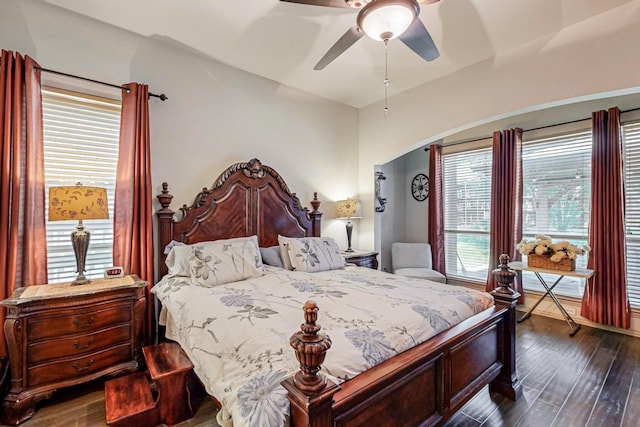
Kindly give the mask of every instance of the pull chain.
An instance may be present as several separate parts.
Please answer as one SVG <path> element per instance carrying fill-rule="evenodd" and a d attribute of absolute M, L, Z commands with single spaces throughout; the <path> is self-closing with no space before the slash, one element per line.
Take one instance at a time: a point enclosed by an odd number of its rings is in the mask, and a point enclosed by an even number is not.
<path fill-rule="evenodd" d="M 384 99 L 385 97 L 384 106 L 385 121 L 388 117 L 388 86 L 389 82 L 388 75 L 388 39 L 384 39 L 385 47 L 385 67 L 384 90 Z"/>

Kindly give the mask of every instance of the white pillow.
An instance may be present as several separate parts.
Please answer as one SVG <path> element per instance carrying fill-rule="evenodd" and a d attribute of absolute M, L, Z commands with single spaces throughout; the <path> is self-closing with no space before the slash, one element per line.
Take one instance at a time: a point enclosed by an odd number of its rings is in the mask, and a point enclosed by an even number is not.
<path fill-rule="evenodd" d="M 179 246 L 173 246 L 170 250 L 166 258 L 165 263 L 168 268 L 168 274 L 176 276 L 190 276 L 190 267 L 187 258 L 192 249 L 190 245 L 181 245 Z"/>
<path fill-rule="evenodd" d="M 298 240 L 295 238 L 286 237 L 278 235 L 278 240 L 279 246 L 280 248 L 281 258 L 284 268 L 288 270 L 293 270 L 293 268 L 289 254 L 288 250 L 289 242 L 293 240 Z"/>
<path fill-rule="evenodd" d="M 191 276 L 191 267 L 188 258 L 191 255 L 193 246 L 211 246 L 231 244 L 235 245 L 247 242 L 251 242 L 255 246 L 256 254 L 259 253 L 259 249 L 257 236 L 252 236 L 217 240 L 213 241 L 200 242 L 192 245 L 175 245 L 170 249 L 165 262 L 168 268 L 168 274 L 176 276 Z M 263 265 L 261 257 L 258 256 L 256 260 L 256 267 L 262 274 L 263 270 Z"/>
<path fill-rule="evenodd" d="M 345 259 L 340 253 L 337 243 L 331 237 L 312 237 L 310 238 L 292 239 L 288 241 L 288 249 L 290 260 L 294 269 L 298 271 L 313 272 L 324 271 L 343 268 L 345 265 Z"/>
<path fill-rule="evenodd" d="M 259 252 L 251 241 L 236 242 L 219 245 L 192 245 L 192 250 L 188 258 L 192 281 L 200 286 L 209 287 L 258 277 L 262 275 L 262 269 L 259 269 L 257 259 L 261 260 Z"/>

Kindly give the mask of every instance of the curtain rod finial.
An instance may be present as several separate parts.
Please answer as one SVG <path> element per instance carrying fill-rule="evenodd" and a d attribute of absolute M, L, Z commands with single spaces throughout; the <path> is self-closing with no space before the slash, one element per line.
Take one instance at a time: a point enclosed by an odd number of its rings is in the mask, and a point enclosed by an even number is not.
<path fill-rule="evenodd" d="M 167 100 L 168 98 L 164 93 L 157 95 L 159 94 L 156 94 L 149 92 L 148 97 L 156 97 L 163 101 Z"/>

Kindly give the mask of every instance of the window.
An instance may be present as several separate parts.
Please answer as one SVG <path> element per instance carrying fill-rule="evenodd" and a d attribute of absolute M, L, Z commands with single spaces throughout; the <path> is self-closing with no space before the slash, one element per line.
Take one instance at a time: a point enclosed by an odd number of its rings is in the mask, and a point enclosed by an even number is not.
<path fill-rule="evenodd" d="M 523 145 L 523 237 L 529 240 L 542 233 L 556 240 L 567 240 L 580 246 L 587 244 L 591 193 L 591 161 L 592 137 L 590 129 L 556 136 L 527 141 Z M 491 170 L 491 148 L 448 154 L 443 157 L 445 244 L 446 269 L 449 276 L 485 281 L 488 271 Z M 640 120 L 622 124 L 624 171 L 628 294 L 632 307 L 640 307 Z M 582 298 L 585 284 L 581 279 L 565 277 L 553 291 L 559 295 Z M 533 272 L 523 272 L 523 285 L 526 291 L 545 292 Z M 575 263 L 578 268 L 586 268 L 587 256 L 580 256 Z M 546 277 L 545 281 L 553 283 L 558 275 Z"/>
<path fill-rule="evenodd" d="M 554 241 L 567 240 L 580 246 L 587 243 L 588 234 L 591 174 L 591 155 L 592 139 L 590 130 L 581 132 L 530 141 L 523 143 L 523 237 L 528 240 L 533 239 L 538 234 L 549 235 Z M 584 287 L 584 280 L 566 276 L 553 291 L 557 294 L 582 298 Z M 542 286 L 532 272 L 523 272 L 523 289 L 545 292 Z M 583 255 L 576 260 L 577 268 L 585 268 L 587 257 Z M 544 280 L 553 283 L 558 276 L 550 276 Z"/>
<path fill-rule="evenodd" d="M 488 276 L 491 187 L 491 178 L 492 150 L 489 148 L 443 155 L 443 163 L 445 250 L 446 270 L 448 276 L 455 276 L 485 281 Z"/>
<path fill-rule="evenodd" d="M 43 112 L 46 206 L 48 211 L 48 189 L 52 186 L 74 185 L 78 182 L 88 186 L 106 187 L 107 191 L 110 219 L 85 221 L 85 227 L 91 233 L 89 249 L 86 262 L 86 277 L 102 277 L 104 268 L 112 265 L 113 223 L 113 204 L 118 153 L 120 118 L 120 102 L 92 96 L 50 88 L 43 88 Z M 77 221 L 55 221 L 46 223 L 47 244 L 48 280 L 51 283 L 74 280 L 76 276 L 76 262 L 69 234 L 77 227 Z"/>
<path fill-rule="evenodd" d="M 627 281 L 630 304 L 636 307 L 640 307 L 640 121 L 622 125 L 622 133 L 624 148 L 624 169 L 625 201 L 626 243 Z"/>

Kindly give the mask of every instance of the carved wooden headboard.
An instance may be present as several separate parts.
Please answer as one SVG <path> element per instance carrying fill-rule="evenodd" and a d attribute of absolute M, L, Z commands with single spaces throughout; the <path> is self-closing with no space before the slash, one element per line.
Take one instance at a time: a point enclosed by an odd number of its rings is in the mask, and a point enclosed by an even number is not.
<path fill-rule="evenodd" d="M 277 246 L 277 235 L 295 237 L 320 236 L 322 213 L 317 210 L 320 204 L 315 193 L 312 203 L 313 211 L 303 208 L 297 196 L 291 192 L 282 177 L 272 168 L 263 164 L 257 159 L 253 159 L 248 162 L 233 164 L 220 175 L 210 189 L 205 188 L 197 194 L 191 206 L 184 205 L 179 209 L 180 213 L 175 212 L 169 208 L 173 196 L 169 194 L 167 182 L 163 183 L 162 193 L 157 196 L 162 207 L 156 213 L 158 220 L 158 270 L 159 278 L 167 274 L 164 251 L 167 244 L 173 239 L 187 244 L 229 238 L 257 235 L 260 247 Z"/>

